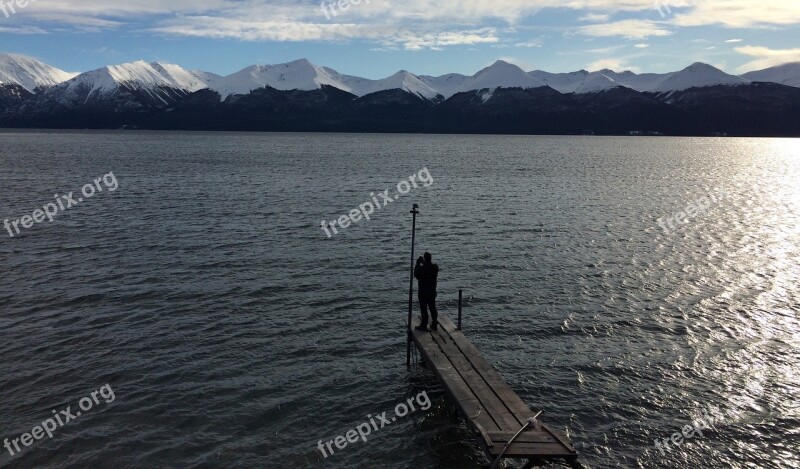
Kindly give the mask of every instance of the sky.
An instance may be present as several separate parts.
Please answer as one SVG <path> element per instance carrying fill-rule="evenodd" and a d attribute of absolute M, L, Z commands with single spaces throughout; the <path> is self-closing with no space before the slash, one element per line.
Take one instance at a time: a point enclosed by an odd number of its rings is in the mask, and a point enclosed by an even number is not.
<path fill-rule="evenodd" d="M 375 79 L 389 76 L 401 69 L 424 75 L 439 75 L 453 72 L 471 74 L 501 58 L 530 71 L 568 72 L 583 69 L 664 73 L 679 70 L 697 61 L 708 63 L 734 75 L 784 63 L 800 61 L 800 0 L 489 0 L 276 0 L 0 0 L 0 52 L 18 53 L 34 57 L 66 71 L 79 72 L 137 60 L 176 63 L 188 68 L 227 75 L 253 64 L 276 64 L 303 58 L 348 74 Z"/>

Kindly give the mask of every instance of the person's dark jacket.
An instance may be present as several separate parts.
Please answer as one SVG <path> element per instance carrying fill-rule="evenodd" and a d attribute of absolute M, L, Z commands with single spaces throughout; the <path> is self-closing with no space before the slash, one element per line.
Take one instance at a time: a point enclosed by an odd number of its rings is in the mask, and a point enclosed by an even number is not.
<path fill-rule="evenodd" d="M 439 267 L 437 264 L 426 264 L 424 263 L 416 265 L 414 273 L 415 277 L 418 281 L 419 286 L 419 290 L 418 294 L 420 298 L 436 298 L 437 282 Z"/>

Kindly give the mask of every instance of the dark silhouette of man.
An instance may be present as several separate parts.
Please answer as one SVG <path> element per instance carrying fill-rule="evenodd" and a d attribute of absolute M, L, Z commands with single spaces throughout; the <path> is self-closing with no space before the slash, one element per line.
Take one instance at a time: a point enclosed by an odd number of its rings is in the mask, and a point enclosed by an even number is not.
<path fill-rule="evenodd" d="M 438 326 L 438 312 L 436 308 L 435 301 L 437 294 L 437 279 L 439 271 L 439 266 L 432 263 L 432 257 L 429 252 L 425 252 L 424 257 L 418 257 L 414 272 L 415 277 L 418 281 L 418 297 L 422 316 L 420 325 L 415 328 L 419 330 L 428 331 L 428 308 L 430 308 L 432 318 L 431 329 L 436 330 Z"/>

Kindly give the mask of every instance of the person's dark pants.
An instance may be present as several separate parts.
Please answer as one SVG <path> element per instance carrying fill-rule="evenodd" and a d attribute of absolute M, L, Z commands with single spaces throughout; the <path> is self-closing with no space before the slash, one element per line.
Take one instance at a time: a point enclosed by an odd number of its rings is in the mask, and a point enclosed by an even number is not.
<path fill-rule="evenodd" d="M 421 312 L 421 325 L 427 328 L 428 322 L 428 308 L 430 308 L 432 319 L 432 324 L 438 324 L 438 312 L 436 306 L 436 295 L 431 296 L 420 296 L 419 300 Z"/>

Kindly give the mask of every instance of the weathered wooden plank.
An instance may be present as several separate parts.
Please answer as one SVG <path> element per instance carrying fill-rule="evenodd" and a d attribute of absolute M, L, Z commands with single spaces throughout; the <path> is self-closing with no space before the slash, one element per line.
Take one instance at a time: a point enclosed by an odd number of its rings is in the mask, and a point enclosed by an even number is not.
<path fill-rule="evenodd" d="M 425 360 L 430 364 L 448 392 L 454 399 L 468 419 L 478 421 L 486 431 L 497 431 L 501 429 L 495 422 L 490 413 L 483 405 L 453 366 L 435 342 L 429 333 L 414 330 L 413 338 Z"/>
<path fill-rule="evenodd" d="M 554 458 L 559 457 L 566 458 L 573 457 L 577 454 L 566 449 L 559 443 L 519 443 L 515 442 L 510 445 L 504 456 L 510 458 L 532 458 L 537 456 L 541 456 Z M 499 455 L 503 449 L 506 443 L 496 443 L 489 449 L 489 453 L 494 456 Z"/>
<path fill-rule="evenodd" d="M 569 439 L 565 433 L 560 431 L 556 431 L 545 425 L 542 425 L 542 429 L 557 439 L 562 445 L 564 447 L 570 451 L 577 454 Z"/>
<path fill-rule="evenodd" d="M 533 431 L 527 431 L 520 434 L 515 441 L 519 443 L 558 443 L 558 440 L 549 434 L 541 431 L 531 430 Z M 490 439 L 495 443 L 507 443 L 517 432 L 487 432 Z"/>
<path fill-rule="evenodd" d="M 454 343 L 450 342 L 439 332 L 429 334 L 448 358 L 453 366 L 481 403 L 501 430 L 510 431 L 519 431 L 520 425 L 516 419 L 498 396 L 497 392 L 488 385 Z"/>
<path fill-rule="evenodd" d="M 508 407 L 516 416 L 519 424 L 518 428 L 526 423 L 528 418 L 536 415 L 527 405 L 508 385 L 502 377 L 462 333 L 456 329 L 455 325 L 447 318 L 443 317 L 440 321 L 442 327 L 454 341 L 464 355 L 468 357 L 470 361 L 479 373 L 490 385 L 493 389 L 497 390 L 503 400 Z"/>

